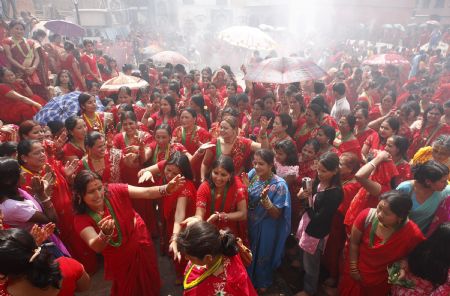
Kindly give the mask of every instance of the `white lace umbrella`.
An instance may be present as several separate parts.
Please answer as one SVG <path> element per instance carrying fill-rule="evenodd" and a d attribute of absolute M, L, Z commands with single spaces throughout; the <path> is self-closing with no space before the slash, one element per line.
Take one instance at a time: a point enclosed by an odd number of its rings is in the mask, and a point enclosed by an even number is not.
<path fill-rule="evenodd" d="M 115 77 L 112 78 L 103 83 L 103 84 L 100 89 L 100 93 L 104 95 L 107 95 L 112 93 L 116 93 L 119 89 L 120 87 L 124 86 L 128 86 L 131 90 L 135 92 L 141 88 L 142 87 L 147 87 L 150 85 L 145 80 L 138 77 L 126 75 L 121 73 L 119 76 Z"/>
<path fill-rule="evenodd" d="M 233 26 L 219 32 L 217 36 L 219 40 L 222 40 L 232 45 L 241 47 L 253 50 L 272 50 L 276 48 L 277 44 L 270 36 L 259 29 L 254 27 L 244 26 Z"/>
<path fill-rule="evenodd" d="M 183 65 L 190 64 L 189 60 L 181 54 L 177 52 L 171 51 L 163 51 L 156 54 L 151 57 L 154 62 L 162 64 L 170 63 L 174 65 L 177 64 L 181 64 Z"/>
<path fill-rule="evenodd" d="M 254 82 L 276 83 L 281 84 L 312 80 L 321 78 L 327 74 L 325 71 L 313 62 L 296 57 L 281 57 L 277 58 L 273 58 L 267 59 L 256 65 L 248 68 L 247 74 L 245 75 L 244 80 L 248 80 Z"/>

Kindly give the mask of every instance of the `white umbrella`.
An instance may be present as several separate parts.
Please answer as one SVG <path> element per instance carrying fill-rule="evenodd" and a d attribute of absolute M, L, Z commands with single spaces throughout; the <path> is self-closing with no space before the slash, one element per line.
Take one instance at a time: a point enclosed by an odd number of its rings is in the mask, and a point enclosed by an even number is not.
<path fill-rule="evenodd" d="M 218 39 L 222 40 L 232 45 L 241 47 L 253 50 L 272 50 L 276 48 L 276 42 L 268 35 L 259 29 L 254 27 L 244 26 L 233 26 L 221 31 L 218 35 Z"/>
<path fill-rule="evenodd" d="M 152 58 L 154 62 L 162 64 L 170 63 L 174 65 L 177 64 L 184 64 L 182 65 L 190 64 L 189 60 L 181 54 L 177 52 L 171 51 L 163 51 L 156 54 L 151 57 Z"/>

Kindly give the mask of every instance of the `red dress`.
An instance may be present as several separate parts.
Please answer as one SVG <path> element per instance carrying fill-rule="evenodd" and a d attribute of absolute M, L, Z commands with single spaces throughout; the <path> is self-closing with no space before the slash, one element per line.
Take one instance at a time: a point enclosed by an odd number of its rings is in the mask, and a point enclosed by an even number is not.
<path fill-rule="evenodd" d="M 307 140 L 311 138 L 315 138 L 317 134 L 319 127 L 317 126 L 310 128 L 307 127 L 306 123 L 305 123 L 300 127 L 298 128 L 294 135 L 294 139 L 297 145 L 297 151 L 301 152 L 303 147 Z"/>
<path fill-rule="evenodd" d="M 194 155 L 198 148 L 204 143 L 211 141 L 211 136 L 209 132 L 205 129 L 199 126 L 195 126 L 195 131 L 186 133 L 183 138 L 183 133 L 184 127 L 178 126 L 174 131 L 172 137 L 173 142 L 180 143 L 184 146 L 191 155 Z M 202 160 L 204 158 L 200 158 L 192 163 L 191 161 L 191 166 L 195 181 L 196 180 L 200 180 L 200 175 Z"/>
<path fill-rule="evenodd" d="M 212 202 L 212 192 L 209 183 L 205 181 L 200 186 L 197 191 L 196 206 L 198 208 L 206 209 L 204 218 L 205 222 L 214 212 L 221 212 L 230 213 L 235 212 L 238 210 L 237 206 L 239 202 L 245 200 L 248 204 L 248 194 L 246 186 L 241 181 L 238 177 L 234 177 L 234 183 L 228 188 L 224 201 L 222 197 L 220 201 L 216 200 L 212 211 L 211 212 Z M 233 234 L 241 238 L 246 245 L 247 242 L 247 221 L 242 221 L 238 222 L 234 221 L 221 222 L 217 221 L 215 222 L 219 229 L 230 228 Z"/>
<path fill-rule="evenodd" d="M 238 136 L 235 141 L 228 156 L 232 157 L 235 171 L 236 174 L 240 174 L 244 169 L 246 162 L 250 157 L 252 153 L 251 147 L 252 141 L 250 139 Z M 226 155 L 222 153 L 218 153 L 217 148 L 217 138 L 211 141 L 212 144 L 215 144 L 215 146 L 210 148 L 212 153 L 216 160 L 221 154 Z"/>
<path fill-rule="evenodd" d="M 153 229 L 156 228 L 155 222 L 156 220 L 154 210 L 152 206 L 152 202 L 144 199 L 132 199 L 131 202 L 135 211 L 140 215 L 149 229 Z M 133 168 L 127 165 L 126 166 L 124 161 L 120 161 L 120 168 L 121 182 L 131 185 L 136 186 L 148 186 L 151 185 L 147 183 L 139 184 L 138 179 L 138 173 L 142 167 L 138 162 L 133 164 Z M 124 131 L 115 135 L 113 142 L 113 146 L 114 148 L 122 150 L 122 155 L 126 155 L 126 147 L 130 145 L 129 141 L 126 137 Z M 139 131 L 139 136 L 145 145 L 150 145 L 152 138 L 150 134 L 145 132 Z"/>
<path fill-rule="evenodd" d="M 166 160 L 170 157 L 171 154 L 177 151 L 184 153 L 188 152 L 187 150 L 182 144 L 178 143 L 170 143 L 166 149 L 160 149 L 155 140 L 154 142 L 151 142 L 150 147 L 152 151 L 151 162 L 152 164 L 156 164 L 161 161 Z"/>
<path fill-rule="evenodd" d="M 413 178 L 413 176 L 411 171 L 411 167 L 409 163 L 408 162 L 403 160 L 398 164 L 396 164 L 396 167 L 399 174 L 396 178 L 395 181 L 395 187 L 399 185 L 401 183 L 408 180 L 412 180 Z"/>
<path fill-rule="evenodd" d="M 403 258 L 411 252 L 417 244 L 425 239 L 417 225 L 413 222 L 408 220 L 400 229 L 393 233 L 385 243 L 375 234 L 372 248 L 369 244 L 372 222 L 369 222 L 366 227 L 366 219 L 370 209 L 366 209 L 359 214 L 354 223 L 353 226 L 363 233 L 359 248 L 358 267 L 362 280 L 358 282 L 351 278 L 349 270 L 348 245 L 344 254 L 344 263 L 341 280 L 339 284 L 339 295 L 344 296 L 375 296 L 388 295 L 390 288 L 388 281 L 387 267 L 393 263 Z"/>
<path fill-rule="evenodd" d="M 164 123 L 168 124 L 171 128 L 172 131 L 175 130 L 175 129 L 179 124 L 177 116 L 171 117 L 166 121 L 163 120 L 164 117 L 158 112 L 152 114 L 150 118 L 155 122 L 153 130 L 154 129 L 155 131 L 156 127 L 157 127 Z"/>
<path fill-rule="evenodd" d="M 51 167 L 54 173 L 56 178 L 51 199 L 54 207 L 57 214 L 58 220 L 56 224 L 59 231 L 58 235 L 69 250 L 72 256 L 83 264 L 87 272 L 94 273 L 97 269 L 97 259 L 95 253 L 89 249 L 87 245 L 74 235 L 74 214 L 72 204 L 72 193 L 64 176 L 63 169 L 60 163 L 56 161 Z M 35 174 L 28 170 L 22 167 L 24 181 L 20 188 L 32 194 L 28 191 L 28 187 L 31 187 L 31 179 Z M 46 171 L 42 169 L 42 173 L 36 175 L 44 176 Z"/>
<path fill-rule="evenodd" d="M 92 57 L 91 57 L 85 53 L 80 58 L 81 63 L 86 64 L 88 64 L 89 68 L 92 73 L 98 77 L 99 77 L 99 74 L 97 64 L 97 60 L 95 54 L 92 54 Z M 93 81 L 98 79 L 91 74 L 90 74 L 86 71 L 84 65 L 81 68 L 84 76 L 86 80 Z"/>
<path fill-rule="evenodd" d="M 423 132 L 420 130 L 416 130 L 413 134 L 412 142 L 408 150 L 408 158 L 412 158 L 414 155 L 420 148 L 431 145 L 436 139 L 438 137 L 443 134 L 450 134 L 450 127 L 446 124 L 439 124 L 438 126 L 425 128 Z"/>
<path fill-rule="evenodd" d="M 113 285 L 111 291 L 112 296 L 134 295 L 149 296 L 158 296 L 160 292 L 160 280 L 155 250 L 147 229 L 142 219 L 133 209 L 131 204 L 127 184 L 108 184 L 108 199 L 114 212 L 122 234 L 122 242 L 119 247 L 115 247 L 108 245 L 102 252 L 105 262 L 105 279 L 113 281 Z M 87 214 L 75 215 L 75 227 L 76 233 L 80 234 L 86 227 L 93 227 L 97 233 L 100 231 L 95 221 Z M 105 212 L 102 218 L 111 214 L 105 204 Z M 113 239 L 117 242 L 117 227 Z"/>
<path fill-rule="evenodd" d="M 121 173 L 120 171 L 122 159 L 122 154 L 120 150 L 113 148 L 106 152 L 104 158 L 104 163 L 105 167 L 101 175 L 103 183 L 116 183 L 121 181 Z M 95 171 L 91 159 L 85 157 L 79 161 L 78 171 L 85 170 Z"/>
<path fill-rule="evenodd" d="M 103 112 L 95 112 L 95 121 L 91 122 L 91 120 L 84 114 L 81 115 L 81 117 L 85 122 L 87 129 L 87 133 L 89 133 L 93 131 L 97 131 L 101 133 L 104 133 L 105 131 L 105 117 Z"/>
<path fill-rule="evenodd" d="M 73 54 L 69 53 L 66 56 L 65 60 L 61 60 L 61 69 L 64 70 L 68 70 L 71 74 L 72 72 L 72 79 L 74 83 L 75 88 L 81 91 L 84 91 L 83 85 L 80 79 L 75 74 L 75 68 L 73 67 L 74 61 L 78 68 L 78 71 L 81 73 L 80 65 L 76 59 Z"/>
<path fill-rule="evenodd" d="M 224 257 L 223 265 L 224 271 L 217 276 L 213 274 L 206 278 L 197 285 L 189 289 L 184 290 L 183 295 L 187 296 L 208 295 L 228 295 L 251 296 L 258 296 L 252 284 L 245 268 L 241 260 L 239 254 L 231 257 Z M 200 277 L 206 270 L 204 267 L 200 267 L 194 266 L 189 274 L 188 273 L 193 264 L 189 262 L 188 266 L 186 268 L 187 283 L 190 283 Z"/>
<path fill-rule="evenodd" d="M 196 188 L 193 182 L 187 179 L 185 186 L 177 191 L 163 198 L 163 212 L 166 228 L 166 233 L 165 238 L 161 237 L 160 239 L 165 239 L 166 241 L 165 245 L 168 246 L 170 240 L 173 233 L 173 229 L 175 221 L 175 216 L 178 199 L 181 197 L 187 197 L 187 203 L 185 211 L 185 218 L 189 217 L 194 216 L 195 212 L 196 194 Z M 179 263 L 176 259 L 174 262 L 175 268 L 177 275 L 182 276 L 182 275 L 187 263 L 187 261 L 183 259 Z"/>
<path fill-rule="evenodd" d="M 344 197 L 337 211 L 334 216 L 330 232 L 321 262 L 327 269 L 331 277 L 338 278 L 339 274 L 339 267 L 342 251 L 344 248 L 345 242 L 347 238 L 344 224 L 343 224 L 345 215 L 352 200 L 361 187 L 359 183 L 352 179 L 349 183 L 344 182 L 342 187 L 344 195 Z"/>
<path fill-rule="evenodd" d="M 357 139 L 361 148 L 362 148 L 367 138 L 372 135 L 377 133 L 376 131 L 370 128 L 367 128 L 366 130 L 360 133 L 356 134 L 355 135 L 355 136 Z"/>
<path fill-rule="evenodd" d="M 379 196 L 385 192 L 391 190 L 391 186 L 390 183 L 392 178 L 398 176 L 398 172 L 396 167 L 392 160 L 380 163 L 370 177 L 371 180 L 380 184 L 381 186 L 381 190 L 378 196 L 374 196 L 369 194 L 365 188 L 361 187 L 357 194 L 356 194 L 351 202 L 347 212 L 345 216 L 344 223 L 346 225 L 348 234 L 350 234 L 351 226 L 355 220 L 358 214 L 363 210 L 367 208 L 375 208 L 379 201 Z"/>
<path fill-rule="evenodd" d="M 86 152 L 81 149 L 80 147 L 76 146 L 72 143 L 71 142 L 67 142 L 63 147 L 63 151 L 64 157 L 68 157 L 75 156 L 79 159 L 83 158 Z"/>
<path fill-rule="evenodd" d="M 353 153 L 359 157 L 360 159 L 361 157 L 361 147 L 359 143 L 358 139 L 354 139 L 344 142 L 340 143 L 340 145 L 335 145 L 335 146 L 338 150 L 338 154 L 341 155 L 344 153 L 349 152 Z"/>
<path fill-rule="evenodd" d="M 60 291 L 59 290 L 58 296 L 70 296 L 74 295 L 77 287 L 77 281 L 83 276 L 84 268 L 82 264 L 75 260 L 71 258 L 65 257 L 60 257 L 55 260 L 59 265 L 61 272 L 63 278 Z"/>
<path fill-rule="evenodd" d="M 39 111 L 37 108 L 18 100 L 7 98 L 6 96 L 9 92 L 14 91 L 20 93 L 20 91 L 16 90 L 16 85 L 14 85 L 14 88 L 6 84 L 0 83 L 0 118 L 4 123 L 8 123 L 19 124 L 26 120 L 32 119 L 35 114 Z M 47 102 L 38 96 L 34 95 L 28 98 L 44 106 Z"/>

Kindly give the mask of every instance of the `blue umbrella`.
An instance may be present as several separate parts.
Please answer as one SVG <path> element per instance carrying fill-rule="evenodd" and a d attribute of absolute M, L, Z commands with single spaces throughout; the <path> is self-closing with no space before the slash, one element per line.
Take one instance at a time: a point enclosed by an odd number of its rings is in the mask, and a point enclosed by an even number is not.
<path fill-rule="evenodd" d="M 52 98 L 34 117 L 34 120 L 42 124 L 46 124 L 50 121 L 59 121 L 63 122 L 69 117 L 77 114 L 79 110 L 78 97 L 82 92 L 76 91 L 67 94 Z M 97 111 L 103 111 L 104 107 L 98 97 L 96 97 Z"/>

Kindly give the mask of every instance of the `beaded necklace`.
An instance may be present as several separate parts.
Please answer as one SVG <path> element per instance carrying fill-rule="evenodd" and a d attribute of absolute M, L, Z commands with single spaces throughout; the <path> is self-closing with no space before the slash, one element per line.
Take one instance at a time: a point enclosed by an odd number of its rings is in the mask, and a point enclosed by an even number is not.
<path fill-rule="evenodd" d="M 116 214 L 109 201 L 106 197 L 104 200 L 107 207 L 114 221 L 115 227 L 117 230 L 117 241 L 113 241 L 112 239 L 107 243 L 114 247 L 120 247 L 122 243 L 122 233 L 119 222 L 117 220 Z M 93 220 L 98 224 L 101 219 L 101 217 L 95 212 L 94 212 L 90 209 L 88 209 L 88 213 Z"/>
<path fill-rule="evenodd" d="M 87 123 L 89 127 L 93 130 L 97 130 L 98 131 L 103 132 L 103 129 L 104 130 L 102 121 L 98 113 L 95 113 L 95 121 L 94 123 L 89 119 L 85 113 L 83 113 L 83 117 Z"/>
<path fill-rule="evenodd" d="M 196 279 L 189 283 L 187 282 L 190 275 L 192 271 L 195 266 L 193 263 L 191 267 L 190 267 L 184 278 L 183 285 L 183 286 L 185 290 L 190 289 L 198 285 L 208 277 L 213 274 L 218 270 L 221 265 L 223 261 L 223 256 L 220 256 L 211 268 L 206 271 Z"/>

